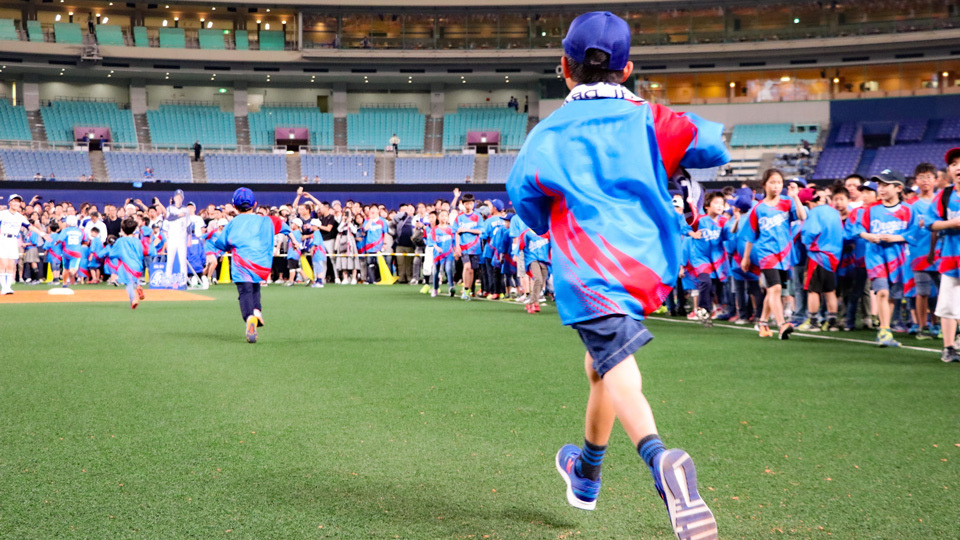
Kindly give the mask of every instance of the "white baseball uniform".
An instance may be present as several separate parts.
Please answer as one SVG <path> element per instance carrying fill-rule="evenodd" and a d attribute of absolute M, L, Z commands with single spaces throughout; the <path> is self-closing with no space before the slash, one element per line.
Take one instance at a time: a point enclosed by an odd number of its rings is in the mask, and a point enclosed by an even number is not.
<path fill-rule="evenodd" d="M 185 277 L 188 273 L 186 257 L 187 253 L 187 228 L 189 224 L 186 208 L 170 205 L 167 209 L 167 213 L 164 230 L 166 231 L 167 241 L 166 245 L 167 257 L 165 272 L 167 276 L 171 275 L 173 264 L 175 256 L 179 263 L 180 274 Z"/>
<path fill-rule="evenodd" d="M 24 215 L 7 210 L 2 210 L 0 213 L 0 259 L 19 259 L 19 238 L 21 230 L 29 225 L 29 221 Z"/>

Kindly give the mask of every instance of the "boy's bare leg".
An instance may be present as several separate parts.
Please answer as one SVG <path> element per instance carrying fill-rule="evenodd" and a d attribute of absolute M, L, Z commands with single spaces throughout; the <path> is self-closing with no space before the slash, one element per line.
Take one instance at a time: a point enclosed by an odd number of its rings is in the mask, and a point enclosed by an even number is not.
<path fill-rule="evenodd" d="M 880 327 L 884 329 L 889 329 L 893 310 L 892 303 L 890 300 L 890 294 L 888 290 L 876 291 L 875 297 L 876 297 L 878 316 L 880 320 Z"/>
<path fill-rule="evenodd" d="M 591 391 L 587 409 L 587 426 L 586 431 L 587 439 L 598 444 L 606 444 L 612 429 L 614 419 L 618 418 L 621 424 L 635 446 L 645 437 L 656 433 L 656 427 L 651 408 L 642 391 L 642 379 L 634 356 L 630 355 L 600 378 L 592 368 L 592 360 L 588 353 L 586 357 L 588 375 L 591 385 Z"/>

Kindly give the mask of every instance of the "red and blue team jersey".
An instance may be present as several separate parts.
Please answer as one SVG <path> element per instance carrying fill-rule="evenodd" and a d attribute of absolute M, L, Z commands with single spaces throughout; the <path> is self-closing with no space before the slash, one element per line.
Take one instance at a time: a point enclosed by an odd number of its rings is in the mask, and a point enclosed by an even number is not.
<path fill-rule="evenodd" d="M 439 225 L 436 227 L 431 227 L 427 234 L 427 241 L 434 249 L 434 262 L 437 263 L 445 262 L 449 259 L 453 259 L 453 233 L 451 227 L 447 225 Z"/>
<path fill-rule="evenodd" d="M 509 236 L 513 239 L 519 238 L 524 232 L 528 228 L 518 214 L 514 214 L 510 221 L 509 228 Z"/>
<path fill-rule="evenodd" d="M 313 257 L 321 257 L 325 258 L 327 254 L 326 248 L 323 241 L 322 236 L 319 230 L 315 230 L 310 240 L 308 251 Z"/>
<path fill-rule="evenodd" d="M 828 205 L 820 205 L 809 210 L 807 218 L 803 223 L 801 229 L 801 240 L 811 261 L 831 272 L 835 272 L 838 268 L 843 249 L 844 227 L 838 211 Z"/>
<path fill-rule="evenodd" d="M 116 261 L 115 265 L 111 265 L 112 273 L 117 275 L 119 284 L 135 284 L 142 277 L 144 270 L 144 258 L 156 256 L 155 243 L 149 242 L 145 245 L 141 240 L 134 236 L 123 236 L 108 248 L 106 255 L 111 261 Z"/>
<path fill-rule="evenodd" d="M 523 250 L 524 256 L 524 263 L 529 268 L 530 264 L 534 262 L 540 262 L 546 264 L 550 264 L 550 242 L 549 233 L 538 235 L 528 228 L 520 238 L 519 248 Z"/>
<path fill-rule="evenodd" d="M 204 239 L 204 255 L 212 255 L 218 258 L 223 255 L 223 251 L 216 248 L 216 241 L 222 232 L 215 228 L 205 234 Z"/>
<path fill-rule="evenodd" d="M 456 219 L 455 227 L 455 231 L 459 236 L 459 247 L 462 254 L 471 255 L 480 255 L 480 235 L 473 233 L 459 232 L 463 230 L 479 230 L 481 226 L 479 214 L 472 212 L 468 214 L 459 214 Z"/>
<path fill-rule="evenodd" d="M 24 247 L 25 249 L 34 248 L 34 247 L 39 248 L 43 246 L 44 242 L 41 236 L 36 232 L 30 232 L 26 231 L 23 233 Z"/>
<path fill-rule="evenodd" d="M 502 274 L 513 275 L 517 274 L 517 264 L 512 254 L 512 240 L 509 227 L 513 219 L 506 218 L 503 226 L 495 229 L 491 242 L 494 247 L 494 257 L 493 261 L 500 269 Z"/>
<path fill-rule="evenodd" d="M 792 237 L 793 245 L 791 252 L 790 261 L 792 267 L 799 267 L 807 262 L 807 255 L 806 248 L 801 239 L 801 231 L 804 221 L 796 220 L 791 222 L 790 229 Z"/>
<path fill-rule="evenodd" d="M 857 227 L 858 233 L 901 235 L 909 241 L 916 224 L 916 216 L 907 205 L 899 204 L 889 207 L 879 204 L 874 204 L 868 208 L 864 208 L 858 215 Z M 886 278 L 892 283 L 906 284 L 908 277 L 907 242 L 883 242 L 877 243 L 867 242 L 865 260 L 869 279 Z"/>
<path fill-rule="evenodd" d="M 751 257 L 751 264 L 748 272 L 744 272 L 741 266 L 743 257 L 750 234 L 749 225 L 750 217 L 749 213 L 740 216 L 739 223 L 736 227 L 736 231 L 730 230 L 732 237 L 727 245 L 732 245 L 730 251 L 732 254 L 732 273 L 735 280 L 744 281 L 758 281 L 761 271 L 756 254 L 756 250 L 752 250 Z"/>
<path fill-rule="evenodd" d="M 658 104 L 650 104 L 620 86 L 599 83 L 574 87 L 563 106 L 538 124 L 527 137 L 511 171 L 507 184 L 508 195 L 522 220 L 537 234 L 550 232 L 557 307 L 563 324 L 569 325 L 618 313 L 640 320 L 659 307 L 675 285 L 680 265 L 679 228 L 667 180 L 682 166 L 689 168 L 708 168 L 725 164 L 730 158 L 722 139 L 723 126 L 692 115 L 678 114 Z"/>
<path fill-rule="evenodd" d="M 87 237 L 85 232 L 81 229 L 77 227 L 68 227 L 60 233 L 60 238 L 62 245 L 62 254 L 67 257 L 78 259 L 82 257 L 82 245 L 87 242 Z"/>
<path fill-rule="evenodd" d="M 232 282 L 256 282 L 266 281 L 270 274 L 273 258 L 273 239 L 276 234 L 288 234 L 290 230 L 287 224 L 277 216 L 262 216 L 251 213 L 244 213 L 231 220 L 226 226 L 215 242 L 215 248 L 232 254 L 231 273 Z"/>
<path fill-rule="evenodd" d="M 298 230 L 296 231 L 292 231 L 289 236 L 293 239 L 288 242 L 286 258 L 289 260 L 300 260 L 302 252 L 302 232 Z"/>
<path fill-rule="evenodd" d="M 491 244 L 492 236 L 498 228 L 502 228 L 506 225 L 506 221 L 501 216 L 491 216 L 485 220 L 481 226 L 481 233 L 480 237 L 482 245 L 481 261 L 492 261 L 494 256 L 494 248 Z"/>
<path fill-rule="evenodd" d="M 699 218 L 694 224 L 694 230 L 699 231 L 701 236 L 699 239 L 693 237 L 693 246 L 691 252 L 691 257 L 695 275 L 708 274 L 711 279 L 726 280 L 728 272 L 726 265 L 726 252 L 724 248 L 725 235 L 724 230 L 715 219 L 705 215 Z"/>
<path fill-rule="evenodd" d="M 387 223 L 379 216 L 374 219 L 369 219 L 364 221 L 363 228 L 363 234 L 359 249 L 360 253 L 376 253 L 382 251 L 384 242 L 384 237 L 388 230 Z"/>
<path fill-rule="evenodd" d="M 101 252 L 104 246 L 103 238 L 99 236 L 95 237 L 91 237 L 89 247 L 89 260 L 91 267 L 98 267 L 102 261 Z"/>
<path fill-rule="evenodd" d="M 57 262 L 62 261 L 62 251 L 61 232 L 50 234 L 50 239 L 44 243 L 43 247 L 47 250 L 47 258 Z"/>
<path fill-rule="evenodd" d="M 916 216 L 917 222 L 917 226 L 913 233 L 909 247 L 910 266 L 913 271 L 936 271 L 937 260 L 936 253 L 933 264 L 927 261 L 927 256 L 930 250 L 931 233 L 927 226 L 929 210 L 934 200 L 936 200 L 936 194 L 933 199 L 927 200 L 918 197 L 911 205 L 913 212 Z"/>
<path fill-rule="evenodd" d="M 687 291 L 696 290 L 698 281 L 691 260 L 691 255 L 694 238 L 687 236 L 682 236 L 680 244 L 680 257 L 681 265 L 684 270 L 684 275 L 681 279 L 683 289 Z"/>
<path fill-rule="evenodd" d="M 760 268 L 764 270 L 768 269 L 789 270 L 791 266 L 791 253 L 794 243 L 794 236 L 791 230 L 791 223 L 798 220 L 798 214 L 793 200 L 782 195 L 774 206 L 763 201 L 755 205 L 749 215 L 749 227 L 747 227 L 747 241 L 753 244 L 751 252 L 756 254 L 756 259 Z"/>
<path fill-rule="evenodd" d="M 940 256 L 938 268 L 941 274 L 960 279 L 960 229 L 951 228 L 940 231 Z M 924 221 L 927 230 L 937 221 L 946 221 L 960 216 L 960 196 L 955 188 L 953 189 L 946 207 L 946 217 L 941 214 L 943 190 L 938 193 L 927 209 Z"/>
<path fill-rule="evenodd" d="M 859 223 L 863 207 L 851 210 L 844 224 L 844 236 L 845 242 L 844 253 L 841 260 L 841 272 L 837 275 L 847 275 L 847 269 L 859 268 L 866 269 L 866 240 L 859 236 Z"/>

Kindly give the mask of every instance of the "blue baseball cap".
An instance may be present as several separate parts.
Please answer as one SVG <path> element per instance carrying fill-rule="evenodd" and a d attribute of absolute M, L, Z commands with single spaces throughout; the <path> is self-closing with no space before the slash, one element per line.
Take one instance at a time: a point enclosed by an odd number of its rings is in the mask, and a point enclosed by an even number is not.
<path fill-rule="evenodd" d="M 607 53 L 610 57 L 607 69 L 611 71 L 618 71 L 624 69 L 629 59 L 631 39 L 629 26 L 624 20 L 610 12 L 602 12 L 598 11 L 583 14 L 579 16 L 571 23 L 566 36 L 562 41 L 565 53 L 573 60 L 584 64 L 587 50 L 596 49 Z"/>
<path fill-rule="evenodd" d="M 241 187 L 236 190 L 233 195 L 232 202 L 237 208 L 246 209 L 254 207 L 256 204 L 256 200 L 254 194 L 250 189 Z"/>
<path fill-rule="evenodd" d="M 498 212 L 502 212 L 504 208 L 504 204 L 502 200 L 498 199 L 494 199 L 490 202 L 493 206 Z"/>
<path fill-rule="evenodd" d="M 877 183 L 872 181 L 869 181 L 864 183 L 860 187 L 861 191 L 865 189 L 867 189 L 876 192 L 878 187 Z"/>
<path fill-rule="evenodd" d="M 796 183 L 805 188 L 808 185 L 807 180 L 801 177 L 794 177 L 789 180 L 788 183 Z"/>

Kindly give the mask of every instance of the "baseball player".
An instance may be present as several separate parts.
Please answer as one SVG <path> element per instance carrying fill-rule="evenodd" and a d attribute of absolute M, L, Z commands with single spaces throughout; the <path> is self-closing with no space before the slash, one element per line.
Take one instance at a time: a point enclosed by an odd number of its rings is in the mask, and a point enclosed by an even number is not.
<path fill-rule="evenodd" d="M 49 238 L 43 231 L 31 224 L 21 212 L 23 207 L 23 198 L 17 194 L 11 194 L 8 203 L 9 207 L 5 210 L 0 210 L 0 295 L 6 295 L 13 294 L 12 285 L 14 281 L 19 257 L 19 240 L 21 231 L 26 228 L 45 238 Z"/>

